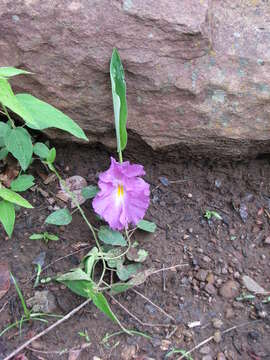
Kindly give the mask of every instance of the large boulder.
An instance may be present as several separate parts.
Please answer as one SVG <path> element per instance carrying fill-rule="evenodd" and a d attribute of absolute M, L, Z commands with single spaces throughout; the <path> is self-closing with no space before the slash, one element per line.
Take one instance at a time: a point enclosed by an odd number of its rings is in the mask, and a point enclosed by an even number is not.
<path fill-rule="evenodd" d="M 112 105 L 109 72 L 109 62 L 113 47 L 118 48 L 125 68 L 128 100 L 128 126 L 133 138 L 142 140 L 155 150 L 185 149 L 185 153 L 211 154 L 217 156 L 246 156 L 270 151 L 270 3 L 266 0 L 71 0 L 0 0 L 0 66 L 16 66 L 33 71 L 35 75 L 17 77 L 12 80 L 17 91 L 29 92 L 59 108 L 78 122 L 87 133 L 91 142 L 102 142 L 109 146 L 114 142 Z M 62 136 L 57 131 L 53 136 Z"/>

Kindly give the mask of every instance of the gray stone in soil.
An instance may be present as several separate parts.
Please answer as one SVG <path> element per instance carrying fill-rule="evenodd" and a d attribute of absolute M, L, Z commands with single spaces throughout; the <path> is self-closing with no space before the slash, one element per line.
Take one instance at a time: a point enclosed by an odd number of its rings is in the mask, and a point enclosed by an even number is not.
<path fill-rule="evenodd" d="M 34 296 L 26 301 L 27 306 L 31 307 L 33 312 L 39 312 L 50 313 L 56 310 L 57 307 L 55 297 L 51 292 L 47 290 L 42 290 L 44 291 L 35 291 Z"/>
<path fill-rule="evenodd" d="M 267 293 L 265 289 L 260 286 L 257 282 L 250 277 L 245 275 L 242 278 L 243 283 L 245 287 L 246 287 L 248 291 L 255 293 L 261 294 L 265 294 Z"/>
<path fill-rule="evenodd" d="M 211 352 L 211 348 L 207 345 L 203 346 L 199 351 L 201 354 L 205 355 L 210 353 Z"/>
<path fill-rule="evenodd" d="M 216 289 L 213 284 L 208 283 L 205 287 L 205 291 L 209 294 L 211 295 L 215 295 L 216 293 Z"/>
<path fill-rule="evenodd" d="M 232 280 L 228 280 L 227 282 L 222 285 L 219 291 L 220 295 L 225 298 L 228 299 L 233 298 L 237 296 L 239 292 L 239 284 L 236 282 Z"/>
<path fill-rule="evenodd" d="M 216 329 L 221 329 L 222 325 L 223 327 L 223 322 L 222 320 L 217 318 L 213 318 L 212 321 L 213 327 Z"/>

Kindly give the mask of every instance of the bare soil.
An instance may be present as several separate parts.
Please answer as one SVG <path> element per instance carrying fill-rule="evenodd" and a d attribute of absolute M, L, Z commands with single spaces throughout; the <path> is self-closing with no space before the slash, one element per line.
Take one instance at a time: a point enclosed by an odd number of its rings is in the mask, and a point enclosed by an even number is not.
<path fill-rule="evenodd" d="M 135 238 L 150 254 L 143 268 L 163 269 L 178 264 L 186 265 L 152 275 L 137 290 L 173 317 L 172 321 L 145 299 L 131 290 L 126 293 L 117 296 L 117 300 L 141 321 L 157 326 L 143 326 L 108 297 L 112 309 L 127 328 L 139 330 L 152 336 L 151 340 L 138 336 L 119 335 L 114 337 L 106 344 L 102 343 L 103 336 L 119 331 L 119 327 L 97 310 L 93 304 L 89 304 L 69 320 L 34 343 L 22 353 L 30 360 L 39 359 L 77 359 L 68 349 L 78 348 L 87 341 L 77 333 L 87 330 L 92 345 L 79 353 L 78 359 L 83 360 L 95 358 L 118 360 L 165 359 L 166 354 L 174 348 L 188 350 L 216 333 L 215 339 L 191 353 L 192 359 L 250 359 L 255 360 L 270 359 L 270 304 L 262 303 L 268 296 L 256 295 L 253 300 L 240 301 L 237 297 L 243 294 L 253 294 L 244 287 L 242 277 L 248 275 L 266 290 L 270 292 L 270 181 L 270 157 L 238 162 L 212 162 L 208 160 L 174 159 L 167 161 L 147 151 L 138 151 L 124 154 L 130 161 L 141 163 L 145 166 L 146 174 L 145 179 L 152 185 L 151 203 L 146 218 L 157 223 L 157 231 L 153 236 L 138 232 Z M 65 272 L 77 266 L 94 242 L 86 225 L 79 214 L 75 213 L 71 224 L 64 227 L 49 226 L 44 224 L 45 218 L 51 213 L 49 201 L 59 189 L 57 181 L 45 185 L 39 175 L 46 170 L 35 160 L 29 172 L 35 175 L 37 186 L 35 190 L 26 192 L 25 196 L 35 207 L 34 211 L 21 209 L 18 213 L 13 238 L 8 239 L 0 227 L 0 263 L 7 262 L 12 273 L 16 277 L 26 299 L 32 298 L 35 269 L 32 261 L 42 252 L 46 252 L 45 265 L 49 267 L 41 274 L 43 278 Z M 74 145 L 61 146 L 57 146 L 57 167 L 64 178 L 74 175 L 82 175 L 89 184 L 97 184 L 98 173 L 108 168 L 110 153 L 102 148 L 87 148 Z M 9 353 L 48 325 L 38 322 L 23 325 L 21 335 L 16 327 L 0 337 L 0 360 Z M 48 290 L 56 297 L 56 313 L 64 315 L 84 301 L 58 283 L 52 282 L 34 290 Z M 0 319 L 1 329 L 21 316 L 22 309 L 13 285 L 0 301 Z M 28 240 L 31 233 L 49 231 L 59 235 L 60 241 L 47 243 Z M 88 217 L 98 225 L 89 200 L 83 206 Z M 214 210 L 221 215 L 223 220 L 213 218 L 208 221 L 204 216 L 206 210 Z M 240 326 L 224 335 L 216 334 L 234 326 Z M 175 354 L 167 359 L 178 359 L 181 354 Z M 55 204 L 64 205 L 57 199 Z"/>

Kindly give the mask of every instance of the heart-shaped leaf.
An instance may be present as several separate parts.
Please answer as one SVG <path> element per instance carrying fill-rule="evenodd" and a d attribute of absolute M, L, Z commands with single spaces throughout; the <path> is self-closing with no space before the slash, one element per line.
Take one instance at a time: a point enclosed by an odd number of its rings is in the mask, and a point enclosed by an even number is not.
<path fill-rule="evenodd" d="M 101 226 L 99 231 L 98 232 L 98 236 L 99 238 L 103 243 L 115 246 L 126 246 L 127 244 L 126 240 L 120 232 L 112 230 L 109 227 L 105 226 Z"/>
<path fill-rule="evenodd" d="M 28 167 L 31 161 L 33 152 L 33 147 L 30 135 L 23 127 L 18 127 L 14 129 L 10 129 L 6 132 L 5 141 L 5 145 L 8 151 L 20 162 L 21 168 L 25 171 Z"/>
<path fill-rule="evenodd" d="M 147 232 L 149 232 L 154 233 L 156 229 L 156 224 L 152 222 L 145 220 L 140 220 L 138 224 L 137 225 L 138 228 Z"/>
<path fill-rule="evenodd" d="M 34 185 L 34 177 L 31 175 L 20 175 L 20 176 L 11 182 L 11 190 L 19 192 L 25 191 L 30 188 Z"/>
<path fill-rule="evenodd" d="M 72 220 L 72 216 L 69 211 L 68 209 L 61 209 L 55 211 L 46 218 L 45 223 L 61 226 L 62 225 L 68 225 Z"/>

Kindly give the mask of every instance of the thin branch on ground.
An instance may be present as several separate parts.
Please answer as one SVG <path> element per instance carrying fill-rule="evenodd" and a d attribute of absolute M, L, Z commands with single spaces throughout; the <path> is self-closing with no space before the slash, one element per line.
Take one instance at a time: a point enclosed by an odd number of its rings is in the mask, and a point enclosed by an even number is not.
<path fill-rule="evenodd" d="M 156 304 L 154 303 L 148 298 L 144 295 L 138 291 L 134 289 L 130 289 L 138 295 L 140 296 L 148 302 L 153 306 L 155 307 L 162 313 L 172 320 L 175 321 L 175 318 L 169 314 L 164 310 Z"/>
<path fill-rule="evenodd" d="M 78 351 L 83 350 L 90 347 L 91 345 L 91 343 L 85 343 L 78 347 L 78 346 L 69 349 L 55 350 L 48 351 L 35 349 L 29 346 L 27 346 L 27 349 L 33 352 L 36 352 L 42 354 L 52 355 L 52 354 L 61 356 L 61 355 L 74 351 Z"/>
<path fill-rule="evenodd" d="M 171 325 L 169 324 L 160 324 L 146 323 L 140 320 L 137 316 L 132 313 L 112 295 L 111 294 L 107 294 L 113 299 L 113 301 L 117 304 L 129 315 L 139 323 L 143 326 L 152 327 L 171 327 Z M 4 360 L 6 360 L 5 358 Z"/>
<path fill-rule="evenodd" d="M 176 360 L 181 360 L 185 358 L 199 348 L 208 343 L 215 338 L 213 337 L 215 336 L 211 336 L 195 346 L 190 350 L 186 352 Z M 221 332 L 222 335 L 224 335 L 238 328 L 252 324 L 263 321 L 260 318 L 259 320 L 255 320 L 250 322 L 246 322 L 229 328 Z"/>
<path fill-rule="evenodd" d="M 2 360 L 9 360 L 26 348 L 34 341 L 38 339 L 46 334 L 67 320 L 75 314 L 85 306 L 92 300 L 88 299 L 71 311 L 62 318 L 56 322 L 33 337 L 27 341 L 22 345 L 16 349 L 11 353 Z"/>
<path fill-rule="evenodd" d="M 163 268 L 156 270 L 151 273 L 151 275 L 156 274 L 160 272 L 171 270 L 173 270 L 173 269 L 185 266 L 187 266 L 190 264 L 176 264 L 176 265 L 165 268 Z"/>

